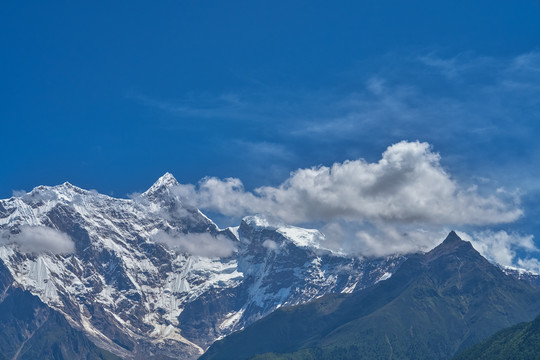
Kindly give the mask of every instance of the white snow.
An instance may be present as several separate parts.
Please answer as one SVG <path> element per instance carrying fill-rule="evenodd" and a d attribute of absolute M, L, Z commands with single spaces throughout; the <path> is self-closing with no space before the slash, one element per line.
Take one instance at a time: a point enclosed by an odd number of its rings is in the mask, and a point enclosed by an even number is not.
<path fill-rule="evenodd" d="M 226 315 L 226 318 L 219 326 L 220 329 L 224 330 L 232 328 L 237 324 L 242 317 L 245 311 L 245 308 L 241 308 L 238 312 L 233 312 Z"/>
<path fill-rule="evenodd" d="M 250 226 L 276 231 L 275 249 L 282 243 L 302 249 L 304 255 L 297 259 L 289 256 L 287 251 L 263 251 L 260 258 L 246 252 L 250 243 L 248 239 L 242 239 L 237 227 L 228 228 L 238 241 L 240 250 L 231 258 L 208 258 L 176 253 L 151 240 L 160 231 L 184 232 L 189 230 L 188 225 L 195 220 L 203 231 L 219 232 L 219 228 L 201 212 L 183 209 L 180 200 L 170 191 L 177 183 L 172 175 L 166 173 L 147 192 L 133 199 L 118 199 L 78 188 L 68 183 L 53 187 L 41 186 L 24 195 L 0 201 L 1 206 L 8 210 L 8 215 L 0 219 L 0 233 L 23 225 L 60 226 L 54 216 L 62 218 L 69 225 L 61 231 L 77 231 L 74 241 L 90 241 L 83 251 L 79 246 L 74 254 L 66 256 L 47 253 L 35 254 L 20 254 L 13 245 L 0 246 L 0 257 L 9 269 L 17 284 L 28 290 L 52 307 L 64 313 L 69 320 L 93 336 L 107 342 L 100 324 L 95 324 L 88 309 L 92 306 L 102 307 L 127 334 L 165 344 L 169 340 L 187 344 L 201 354 L 203 349 L 182 337 L 178 318 L 188 303 L 214 291 L 234 288 L 246 283 L 248 296 L 240 311 L 230 311 L 217 327 L 217 337 L 240 329 L 250 322 L 281 306 L 303 303 L 330 292 L 350 292 L 363 286 L 359 278 L 363 272 L 352 267 L 330 267 L 312 249 L 322 249 L 320 242 L 324 237 L 319 231 L 274 223 L 261 216 L 248 217 L 243 220 Z M 338 274 L 344 272 L 350 275 L 346 283 L 337 287 Z M 136 315 L 148 330 L 129 321 Z M 274 277 L 281 273 L 292 275 L 286 280 Z M 127 288 L 119 288 L 117 281 L 127 282 Z M 171 201 L 175 206 L 167 209 Z"/>
<path fill-rule="evenodd" d="M 392 275 L 390 272 L 385 272 L 384 274 L 377 279 L 376 283 L 389 279 Z"/>
<path fill-rule="evenodd" d="M 299 247 L 302 247 L 325 250 L 331 252 L 332 251 L 323 247 L 320 241 L 324 241 L 324 235 L 318 229 L 309 229 L 297 227 L 270 220 L 262 215 L 255 215 L 253 216 L 247 216 L 243 218 L 243 221 L 251 226 L 256 227 L 273 230 L 282 235 L 289 241 Z"/>
<path fill-rule="evenodd" d="M 277 232 L 283 235 L 298 246 L 305 247 L 320 248 L 320 240 L 324 237 L 318 230 L 312 229 L 304 229 L 296 227 L 290 226 L 285 227 L 278 227 Z"/>
<path fill-rule="evenodd" d="M 236 227 L 228 227 L 227 229 L 234 235 L 237 240 L 241 239 L 240 238 L 238 230 L 239 230 L 239 226 L 234 226 Z"/>
<path fill-rule="evenodd" d="M 351 293 L 354 291 L 357 285 L 357 283 L 353 283 L 353 284 L 349 286 L 344 288 L 341 292 L 342 293 L 350 294 Z"/>

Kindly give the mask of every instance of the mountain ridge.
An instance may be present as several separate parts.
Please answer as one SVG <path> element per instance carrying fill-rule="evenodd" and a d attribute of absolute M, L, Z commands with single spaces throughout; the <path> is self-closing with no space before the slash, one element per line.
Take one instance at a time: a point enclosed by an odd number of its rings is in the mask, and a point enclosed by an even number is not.
<path fill-rule="evenodd" d="M 99 346 L 127 359 L 170 357 L 174 358 L 193 359 L 200 355 L 214 340 L 246 326 L 279 307 L 307 302 L 329 292 L 354 292 L 370 286 L 392 272 L 403 261 L 402 257 L 375 258 L 362 260 L 316 250 L 308 239 L 322 235 L 316 230 L 242 222 L 237 230 L 221 229 L 199 210 L 183 203 L 174 190 L 177 182 L 171 174 L 166 174 L 145 192 L 130 199 L 117 199 L 65 183 L 54 187 L 38 186 L 27 194 L 0 201 L 0 231 L 5 237 L 0 247 L 0 256 L 13 276 L 15 284 L 37 296 L 50 307 L 63 314 L 71 326 L 83 331 Z M 188 244 L 193 241 L 208 242 L 212 244 L 233 244 L 236 248 L 228 257 L 195 256 L 173 248 L 169 244 Z M 65 235 L 73 242 L 73 251 L 53 254 L 19 246 L 32 240 L 36 232 L 51 238 L 39 238 L 55 243 Z"/>
<path fill-rule="evenodd" d="M 526 283 L 510 278 L 484 258 L 468 243 L 451 233 L 445 241 L 428 253 L 409 256 L 390 279 L 353 295 L 329 295 L 308 304 L 278 310 L 247 328 L 213 344 L 200 360 L 239 359 L 331 359 L 335 358 L 348 359 L 446 359 L 461 350 L 483 339 L 498 329 L 532 317 L 540 311 L 540 290 Z"/>

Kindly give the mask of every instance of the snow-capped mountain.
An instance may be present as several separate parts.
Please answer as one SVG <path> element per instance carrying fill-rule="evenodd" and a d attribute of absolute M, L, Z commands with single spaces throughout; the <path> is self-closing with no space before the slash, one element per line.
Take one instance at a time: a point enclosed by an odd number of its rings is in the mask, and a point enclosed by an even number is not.
<path fill-rule="evenodd" d="M 195 359 L 216 340 L 244 327 L 279 307 L 303 303 L 328 293 L 351 292 L 365 288 L 389 277 L 404 259 L 398 256 L 378 259 L 358 259 L 331 252 L 320 245 L 323 236 L 319 231 L 272 223 L 260 216 L 245 217 L 238 228 L 221 229 L 197 209 L 185 205 L 175 194 L 176 181 L 172 175 L 166 173 L 147 192 L 129 199 L 120 199 L 81 189 L 68 183 L 53 187 L 39 186 L 27 194 L 0 201 L 0 256 L 14 279 L 14 285 L 29 291 L 49 306 L 62 313 L 73 327 L 83 330 L 97 345 L 127 359 L 158 358 Z"/>

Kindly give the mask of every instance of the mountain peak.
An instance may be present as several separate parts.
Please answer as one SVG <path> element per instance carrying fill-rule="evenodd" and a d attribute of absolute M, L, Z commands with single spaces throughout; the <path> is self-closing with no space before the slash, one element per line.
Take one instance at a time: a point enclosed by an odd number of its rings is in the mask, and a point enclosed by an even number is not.
<path fill-rule="evenodd" d="M 160 186 L 174 186 L 179 185 L 178 181 L 176 179 L 171 173 L 167 172 L 159 178 L 155 183 L 153 186 L 157 185 Z"/>
<path fill-rule="evenodd" d="M 456 232 L 452 230 L 447 236 L 443 242 L 433 249 L 426 254 L 428 259 L 432 260 L 441 257 L 439 256 L 447 255 L 452 253 L 471 250 L 476 252 L 472 246 L 470 242 L 463 240 L 458 236 Z"/>
<path fill-rule="evenodd" d="M 70 191 L 72 191 L 79 192 L 77 193 L 88 191 L 72 184 L 67 181 L 63 183 L 63 184 L 55 186 L 56 189 L 66 189 Z"/>
<path fill-rule="evenodd" d="M 460 238 L 454 230 L 452 230 L 447 236 L 443 242 L 444 243 L 450 244 L 453 243 L 457 243 L 466 242 Z"/>
<path fill-rule="evenodd" d="M 33 188 L 28 194 L 31 195 L 52 193 L 61 194 L 69 198 L 75 194 L 85 194 L 90 193 L 89 191 L 76 186 L 66 181 L 66 182 L 58 185 L 52 186 L 39 185 L 39 186 Z"/>
<path fill-rule="evenodd" d="M 167 172 L 157 180 L 144 194 L 148 195 L 162 192 L 171 188 L 179 185 L 178 181 L 175 178 L 171 173 Z"/>

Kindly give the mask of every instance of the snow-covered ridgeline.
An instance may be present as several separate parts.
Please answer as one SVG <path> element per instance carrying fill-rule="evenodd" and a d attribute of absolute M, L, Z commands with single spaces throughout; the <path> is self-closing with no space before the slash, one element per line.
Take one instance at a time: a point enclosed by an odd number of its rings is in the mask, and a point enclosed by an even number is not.
<path fill-rule="evenodd" d="M 172 175 L 166 174 L 144 193 L 131 199 L 118 199 L 78 188 L 68 183 L 53 187 L 39 186 L 28 194 L 0 201 L 0 230 L 2 238 L 0 257 L 9 268 L 17 284 L 37 295 L 46 303 L 65 314 L 72 324 L 83 329 L 99 344 L 127 358 L 173 355 L 188 359 L 193 358 L 215 340 L 245 326 L 278 307 L 302 303 L 330 292 L 349 292 L 369 286 L 393 271 L 401 262 L 402 258 L 360 260 L 321 250 L 319 231 L 272 223 L 262 217 L 246 217 L 239 227 L 222 230 L 197 209 L 186 206 L 175 196 L 174 187 L 178 184 Z M 175 251 L 155 240 L 159 233 L 181 234 L 206 234 L 213 237 L 222 237 L 235 244 L 236 251 L 226 258 L 194 256 L 188 253 Z M 45 227 L 69 236 L 74 243 L 74 251 L 67 253 L 37 252 L 21 245 L 25 240 L 25 226 Z"/>

